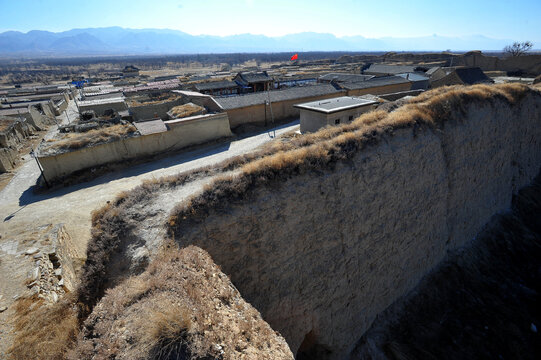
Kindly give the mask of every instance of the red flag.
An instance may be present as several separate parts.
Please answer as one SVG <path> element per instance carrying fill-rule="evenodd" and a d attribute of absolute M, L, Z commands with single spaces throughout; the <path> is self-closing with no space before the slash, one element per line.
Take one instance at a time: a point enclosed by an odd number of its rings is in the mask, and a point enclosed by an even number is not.
<path fill-rule="evenodd" d="M 298 58 L 298 54 L 296 54 L 291 57 L 291 61 L 297 60 Z"/>

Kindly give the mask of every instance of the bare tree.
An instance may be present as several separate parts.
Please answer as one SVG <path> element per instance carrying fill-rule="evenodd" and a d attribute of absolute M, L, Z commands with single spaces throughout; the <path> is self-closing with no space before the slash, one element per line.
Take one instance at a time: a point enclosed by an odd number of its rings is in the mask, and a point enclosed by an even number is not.
<path fill-rule="evenodd" d="M 519 56 L 523 55 L 533 47 L 533 42 L 532 44 L 530 41 L 526 41 L 521 43 L 519 42 L 515 42 L 511 45 L 506 46 L 503 50 L 503 52 L 511 56 Z"/>

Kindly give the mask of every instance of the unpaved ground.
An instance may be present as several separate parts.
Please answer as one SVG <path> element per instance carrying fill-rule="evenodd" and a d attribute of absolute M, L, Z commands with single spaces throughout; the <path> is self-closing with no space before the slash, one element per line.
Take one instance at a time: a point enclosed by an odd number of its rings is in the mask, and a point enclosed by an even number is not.
<path fill-rule="evenodd" d="M 146 180 L 168 176 L 219 163 L 229 158 L 249 152 L 280 135 L 298 128 L 298 120 L 291 123 L 277 127 L 275 132 L 265 131 L 255 135 L 201 147 L 187 152 L 113 172 L 99 177 L 89 182 L 74 185 L 55 190 L 48 193 L 34 194 L 33 188 L 39 176 L 39 169 L 34 159 L 28 157 L 17 171 L 9 184 L 0 193 L 0 274 L 2 281 L 0 307 L 8 306 L 8 310 L 0 314 L 0 358 L 3 358 L 10 339 L 5 339 L 9 332 L 9 324 L 7 320 L 13 315 L 10 307 L 14 300 L 13 295 L 23 295 L 26 288 L 24 282 L 33 262 L 23 253 L 36 244 L 29 240 L 37 230 L 49 224 L 64 224 L 76 247 L 75 251 L 83 257 L 86 251 L 86 245 L 90 238 L 91 212 L 105 204 L 119 193 L 134 188 Z M 212 179 L 204 178 L 187 184 L 176 191 L 174 201 L 166 194 L 161 194 L 153 206 L 157 207 L 157 214 L 163 215 L 180 200 L 198 191 Z M 46 139 L 54 135 L 57 127 L 53 127 L 45 137 Z M 76 106 L 73 102 L 70 106 L 70 117 Z M 68 120 L 63 116 L 58 118 L 65 124 Z"/>

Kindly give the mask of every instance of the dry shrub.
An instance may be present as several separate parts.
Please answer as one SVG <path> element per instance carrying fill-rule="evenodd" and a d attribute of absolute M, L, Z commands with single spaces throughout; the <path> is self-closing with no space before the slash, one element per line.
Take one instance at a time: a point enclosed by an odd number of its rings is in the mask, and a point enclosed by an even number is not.
<path fill-rule="evenodd" d="M 108 291 L 85 322 L 72 356 L 73 359 L 88 358 L 106 358 L 117 357 L 133 359 L 204 359 L 209 358 L 238 359 L 244 351 L 272 351 L 279 358 L 293 358 L 283 338 L 276 335 L 256 310 L 244 301 L 236 289 L 204 250 L 191 245 L 181 250 L 175 243 L 168 243 L 142 274 L 130 278 Z"/>
<path fill-rule="evenodd" d="M 133 135 L 138 130 L 132 125 L 114 125 L 112 126 L 93 130 L 83 133 L 69 133 L 63 136 L 63 138 L 50 142 L 43 150 L 45 152 L 55 152 L 71 150 L 75 150 L 96 145 L 101 143 L 105 143 L 122 139 Z"/>
<path fill-rule="evenodd" d="M 153 359 L 170 359 L 174 354 L 178 358 L 188 358 L 190 354 L 188 334 L 192 327 L 189 311 L 183 306 L 170 300 L 166 300 L 158 305 L 159 309 L 151 309 L 148 315 L 140 320 L 140 328 L 144 330 L 140 339 L 140 345 L 149 351 Z"/>
<path fill-rule="evenodd" d="M 164 93 L 157 96 L 151 97 L 150 99 L 146 100 L 142 98 L 136 99 L 131 99 L 126 101 L 129 107 L 136 107 L 150 105 L 160 104 L 161 103 L 175 101 L 183 97 L 180 95 L 172 94 L 168 93 Z"/>
<path fill-rule="evenodd" d="M 16 314 L 14 320 L 14 340 L 12 345 L 7 352 L 12 359 L 20 360 L 27 359 L 40 359 L 61 360 L 65 358 L 65 354 L 74 344 L 78 330 L 78 324 L 77 309 L 74 303 L 75 297 L 69 294 L 57 303 L 52 305 L 45 305 L 42 300 L 37 300 L 33 298 L 23 298 L 17 301 L 15 307 Z"/>
<path fill-rule="evenodd" d="M 187 104 L 177 106 L 172 108 L 169 113 L 175 118 L 181 118 L 188 117 L 194 115 L 203 114 L 206 112 L 205 108 L 195 104 L 191 103 L 187 103 Z"/>

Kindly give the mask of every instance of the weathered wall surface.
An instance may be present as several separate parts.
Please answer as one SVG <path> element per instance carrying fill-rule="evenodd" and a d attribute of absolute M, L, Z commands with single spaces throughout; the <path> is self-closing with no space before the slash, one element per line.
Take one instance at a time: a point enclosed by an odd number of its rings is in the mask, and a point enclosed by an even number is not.
<path fill-rule="evenodd" d="M 128 108 L 123 98 L 119 99 L 113 99 L 109 101 L 90 100 L 86 101 L 79 101 L 78 105 L 80 112 L 89 111 L 94 111 L 97 116 L 102 116 L 106 110 L 112 109 L 118 112 L 128 110 Z"/>
<path fill-rule="evenodd" d="M 232 130 L 241 125 L 248 124 L 262 126 L 269 125 L 272 119 L 270 107 L 264 104 L 260 104 L 247 107 L 232 109 L 228 109 L 227 112 Z M 272 102 L 272 114 L 275 121 L 280 121 L 299 117 L 300 115 L 299 109 L 293 107 L 294 105 L 302 103 L 326 99 L 336 97 L 343 96 L 345 92 L 337 92 L 332 94 L 284 101 Z"/>
<path fill-rule="evenodd" d="M 182 98 L 177 99 L 172 101 L 165 101 L 160 103 L 136 106 L 130 106 L 129 110 L 132 116 L 137 120 L 147 120 L 155 118 L 160 118 L 164 121 L 170 117 L 166 114 L 172 108 L 179 105 L 182 105 L 184 102 Z"/>
<path fill-rule="evenodd" d="M 412 87 L 411 83 L 402 83 L 400 84 L 394 84 L 382 86 L 366 88 L 364 89 L 356 89 L 348 90 L 347 93 L 348 96 L 357 96 L 369 94 L 375 95 L 386 94 L 404 91 L 409 91 Z"/>
<path fill-rule="evenodd" d="M 329 114 L 300 109 L 300 129 L 301 133 L 314 132 L 328 125 L 335 125 L 337 119 L 339 124 L 346 124 L 351 122 L 362 114 L 375 109 L 378 105 L 370 105 L 352 109 L 346 110 Z"/>
<path fill-rule="evenodd" d="M 180 149 L 184 147 L 224 137 L 231 136 L 227 114 L 221 113 L 219 114 L 206 115 L 183 119 L 179 121 L 165 122 L 171 130 L 165 132 L 143 136 L 133 137 L 55 155 L 39 157 L 46 179 L 51 180 L 66 176 L 78 170 L 114 162 Z"/>
<path fill-rule="evenodd" d="M 541 162 L 541 97 L 531 93 L 514 107 L 498 99 L 468 105 L 463 112 L 455 111 L 441 129 L 409 128 L 397 130 L 383 141 L 356 154 L 350 161 L 337 163 L 333 170 L 316 171 L 291 177 L 274 185 L 260 188 L 239 200 L 223 203 L 219 208 L 206 209 L 207 215 L 200 221 L 182 223 L 174 238 L 183 246 L 194 244 L 205 249 L 230 277 L 244 297 L 259 310 L 269 324 L 284 335 L 294 353 L 308 337 L 323 358 L 340 359 L 347 357 L 358 339 L 368 328 L 379 313 L 418 284 L 421 278 L 445 258 L 447 251 L 461 246 L 474 237 L 494 214 L 509 207 L 513 192 L 530 182 L 539 171 Z"/>
<path fill-rule="evenodd" d="M 471 52 L 466 54 L 462 57 L 457 59 L 456 65 L 457 64 L 468 66 L 476 66 L 485 71 L 499 70 L 504 71 L 520 71 L 534 75 L 541 73 L 541 55 L 525 55 L 512 57 L 512 56 L 501 59 L 493 56 L 486 56 L 479 52 Z"/>

